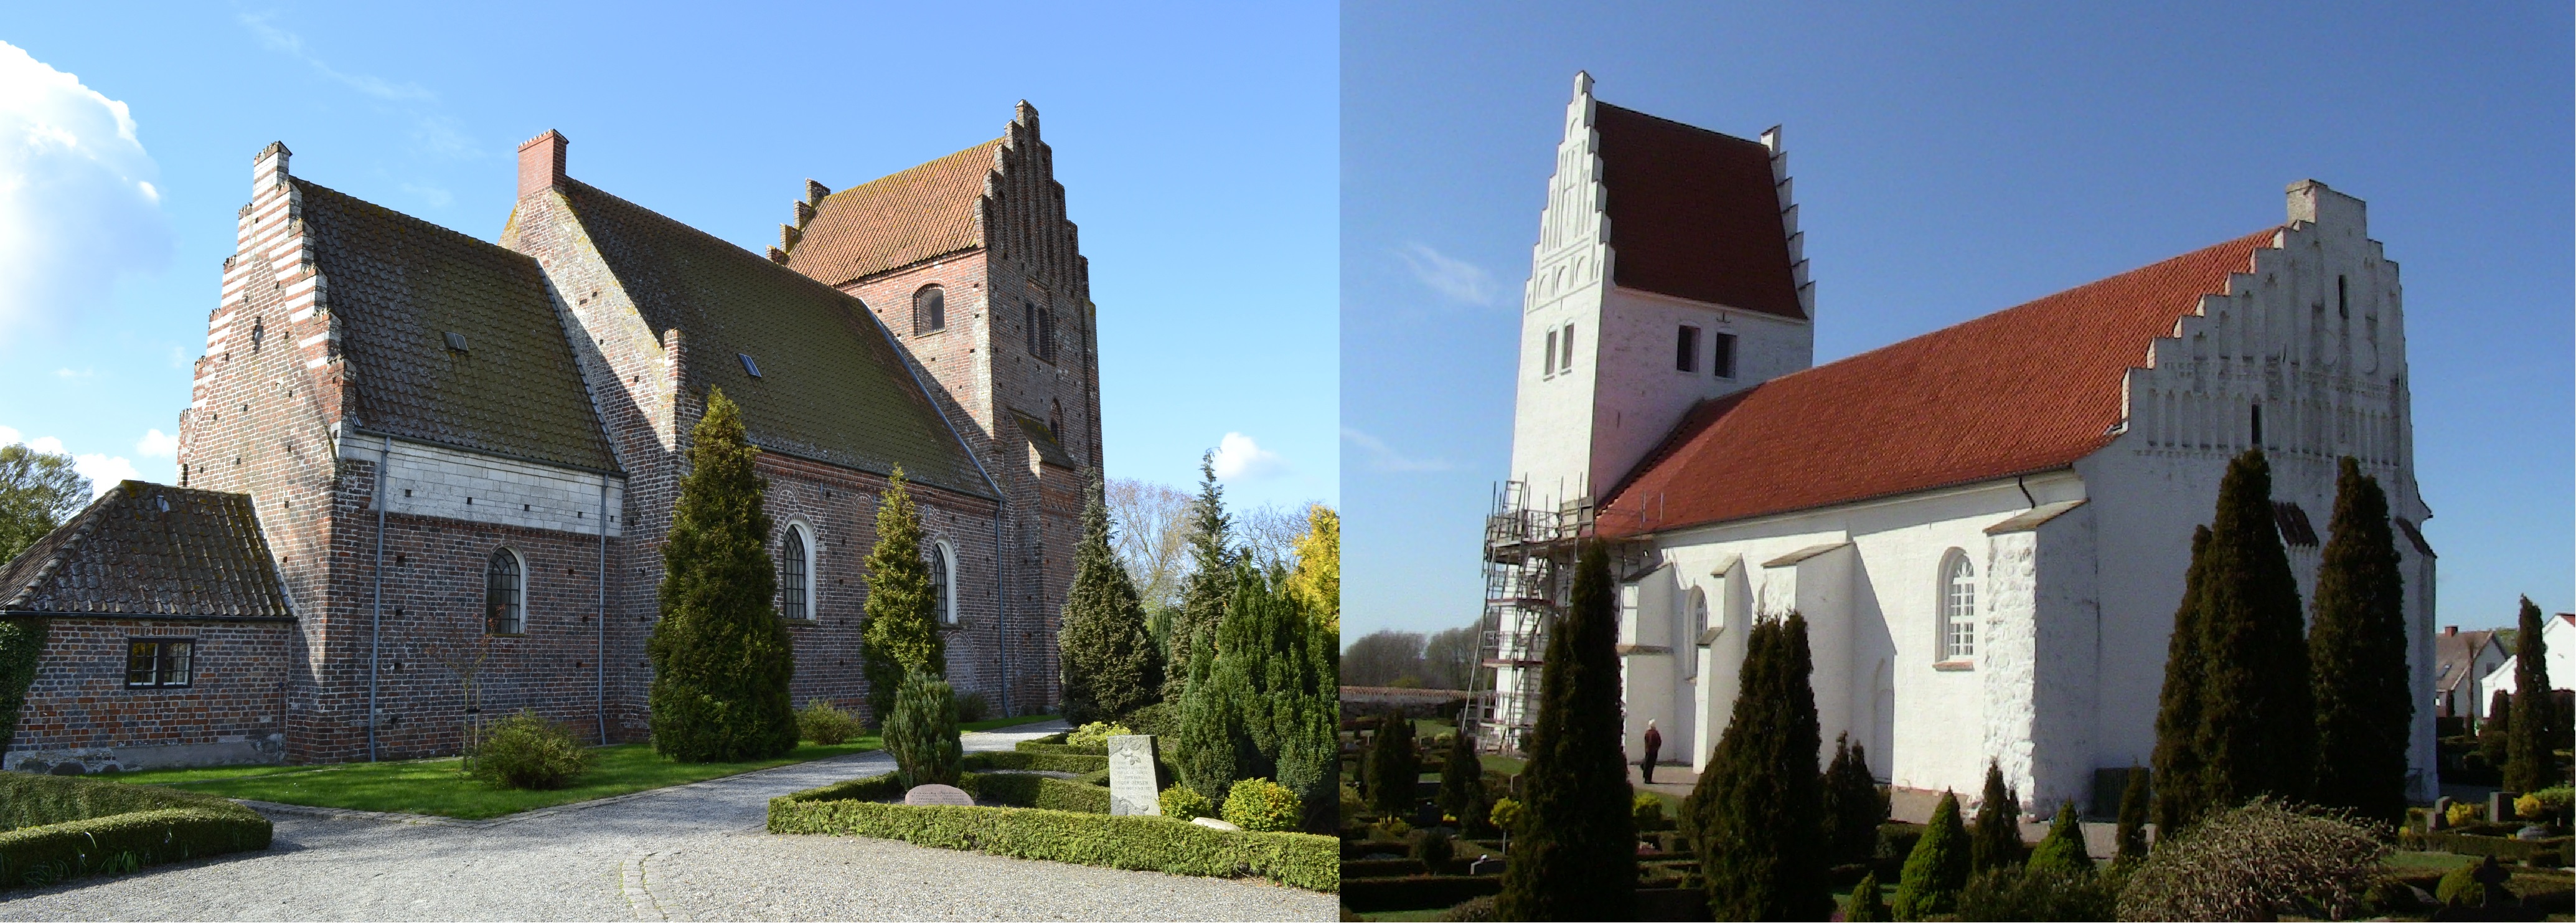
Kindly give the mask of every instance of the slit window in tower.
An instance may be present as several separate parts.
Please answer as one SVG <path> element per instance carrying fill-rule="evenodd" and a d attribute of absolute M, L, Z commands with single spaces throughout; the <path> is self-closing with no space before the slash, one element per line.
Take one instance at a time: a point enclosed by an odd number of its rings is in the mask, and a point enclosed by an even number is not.
<path fill-rule="evenodd" d="M 1571 371 L 1574 354 L 1575 324 L 1569 323 L 1563 327 L 1560 343 L 1561 351 L 1559 361 L 1559 371 Z"/>
<path fill-rule="evenodd" d="M 2262 410 L 2262 406 L 2258 403 L 2250 406 L 2250 431 L 2252 444 L 2257 448 L 2264 447 L 2264 434 Z"/>
<path fill-rule="evenodd" d="M 1552 326 L 1547 332 L 1542 356 L 1543 364 L 1543 377 L 1552 376 L 1556 370 L 1556 357 L 1558 337 L 1558 330 Z"/>

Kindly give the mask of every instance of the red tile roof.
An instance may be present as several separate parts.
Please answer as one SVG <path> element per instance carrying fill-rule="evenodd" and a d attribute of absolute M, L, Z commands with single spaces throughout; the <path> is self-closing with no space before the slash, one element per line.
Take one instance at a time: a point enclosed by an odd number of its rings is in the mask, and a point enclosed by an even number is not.
<path fill-rule="evenodd" d="M 1768 149 L 1759 143 L 1596 102 L 1594 125 L 1598 134 L 1616 285 L 1802 320 L 1807 317 L 1799 302 Z"/>
<path fill-rule="evenodd" d="M 2201 295 L 2225 292 L 2230 273 L 2251 272 L 2252 251 L 2272 245 L 2277 228 L 2265 230 L 1845 359 L 1779 378 L 1697 406 L 1604 502 L 1598 530 L 1613 537 L 1820 507 L 2065 467 L 2110 442 L 2109 429 L 2122 420 L 2125 369 L 2142 365 L 2154 338 L 2173 335 L 2182 315 L 2196 313 Z"/>
<path fill-rule="evenodd" d="M 837 285 L 946 254 L 982 246 L 977 227 L 976 201 L 984 193 L 986 176 L 993 170 L 996 139 L 825 197 L 789 255 L 787 266 L 826 284 Z"/>

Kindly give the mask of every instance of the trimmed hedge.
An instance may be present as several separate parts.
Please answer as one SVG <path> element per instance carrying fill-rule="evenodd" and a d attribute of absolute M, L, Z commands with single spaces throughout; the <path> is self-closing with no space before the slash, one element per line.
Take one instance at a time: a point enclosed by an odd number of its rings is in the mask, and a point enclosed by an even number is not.
<path fill-rule="evenodd" d="M 771 833 L 853 835 L 900 840 L 918 845 L 1116 868 L 1211 877 L 1257 876 L 1294 887 L 1332 893 L 1340 885 L 1338 847 L 1334 838 L 1298 833 L 1227 832 L 1149 816 L 1109 816 L 1042 809 L 899 805 L 853 800 L 799 800 L 793 794 L 771 800 L 768 827 Z"/>
<path fill-rule="evenodd" d="M 1502 886 L 1502 875 L 1474 876 L 1412 875 L 1392 878 L 1350 878 L 1341 883 L 1341 899 L 1344 906 L 1358 913 L 1432 909 L 1452 906 L 1473 898 L 1499 894 Z"/>
<path fill-rule="evenodd" d="M 1342 872 L 1346 880 L 1365 878 L 1381 878 L 1428 875 L 1432 872 L 1422 860 L 1411 858 L 1365 860 L 1345 859 L 1342 863 Z"/>
<path fill-rule="evenodd" d="M 1051 743 L 1033 740 L 1020 742 L 1015 745 L 1015 752 L 1036 753 L 1057 753 L 1106 757 L 1107 749 L 1105 745 L 1075 745 L 1059 743 Z"/>
<path fill-rule="evenodd" d="M 1019 807 L 1030 807 L 1081 813 L 1108 814 L 1111 799 L 1107 789 L 1062 779 L 1036 775 L 963 773 L 958 787 L 977 797 Z M 907 790 L 895 774 L 889 773 L 791 793 L 780 798 L 799 803 L 843 801 L 885 802 L 902 800 Z"/>
<path fill-rule="evenodd" d="M 0 834 L 0 890 L 22 886 L 43 886 L 90 874 L 131 872 L 147 866 L 269 846 L 274 829 L 268 818 L 229 800 L 153 786 L 129 785 L 92 779 L 0 773 L 0 822 L 15 828 Z"/>
<path fill-rule="evenodd" d="M 1085 784 L 1107 788 L 1110 784 L 1110 771 L 1106 768 L 1096 771 L 1085 773 L 1077 777 L 1074 781 Z"/>
<path fill-rule="evenodd" d="M 2576 863 L 2576 838 L 2563 836 L 2529 841 L 2508 837 L 2484 836 L 2446 832 L 2436 832 L 2422 835 L 2423 849 L 2472 856 L 2494 856 L 2500 860 L 2536 860 L 2562 867 Z"/>
<path fill-rule="evenodd" d="M 1097 756 L 1067 753 L 1016 751 L 989 751 L 966 755 L 963 766 L 967 771 L 1012 770 L 1084 773 L 1107 770 L 1109 760 L 1105 755 Z"/>

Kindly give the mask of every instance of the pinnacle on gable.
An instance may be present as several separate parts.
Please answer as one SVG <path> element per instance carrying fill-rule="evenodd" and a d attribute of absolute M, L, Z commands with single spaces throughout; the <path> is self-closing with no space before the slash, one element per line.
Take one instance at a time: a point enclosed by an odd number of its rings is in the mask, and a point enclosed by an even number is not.
<path fill-rule="evenodd" d="M 832 189 L 810 178 L 806 182 L 806 204 L 817 206 L 832 193 Z"/>

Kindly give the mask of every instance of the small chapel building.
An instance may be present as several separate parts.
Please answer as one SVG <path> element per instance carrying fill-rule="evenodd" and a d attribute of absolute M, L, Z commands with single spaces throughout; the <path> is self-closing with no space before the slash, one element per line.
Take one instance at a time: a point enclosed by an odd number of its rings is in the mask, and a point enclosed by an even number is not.
<path fill-rule="evenodd" d="M 126 483 L 27 554 L 76 561 L 123 553 L 94 536 L 167 527 L 197 530 L 151 540 L 175 550 L 144 567 L 93 566 L 68 596 L 60 567 L 26 558 L 1 570 L 0 618 L 47 618 L 55 625 L 5 759 L 129 767 L 229 760 L 339 761 L 455 752 L 471 706 L 488 715 L 531 709 L 602 742 L 644 740 L 663 546 L 696 424 L 717 390 L 739 405 L 766 487 L 779 615 L 791 629 L 796 665 L 791 697 L 865 710 L 860 631 L 878 498 L 899 467 L 919 507 L 952 684 L 1002 713 L 1044 713 L 1058 699 L 1057 620 L 1072 574 L 1084 486 L 1101 465 L 1097 330 L 1087 271 L 1035 109 L 1023 101 L 999 138 L 841 192 L 807 180 L 776 246 L 756 254 L 573 177 L 563 135 L 549 131 L 520 147 L 515 208 L 490 242 L 345 194 L 292 171 L 284 143 L 259 151 L 180 431 L 177 487 Z M 52 599 L 142 600 L 124 609 L 48 611 Z M 215 610 L 182 591 L 192 580 L 234 588 Z M 144 668 L 146 649 L 186 652 L 177 671 Z"/>
<path fill-rule="evenodd" d="M 2414 476 L 2400 275 L 2367 231 L 2364 203 L 2311 180 L 2288 186 L 2286 220 L 2178 256 L 1824 365 L 1813 363 L 1816 301 L 1779 129 L 1747 141 L 1600 102 L 1578 74 L 1525 294 L 1511 475 L 1488 529 L 1487 663 L 1496 675 L 1472 716 L 1487 747 L 1515 747 L 1532 717 L 1546 622 L 1563 606 L 1575 540 L 1607 541 L 1618 564 L 1626 735 L 1633 748 L 1651 719 L 1672 753 L 1700 769 L 1727 723 L 1750 625 L 1795 611 L 1809 622 L 1821 734 L 1865 745 L 1872 774 L 1901 791 L 1975 793 L 1991 759 L 2033 812 L 2116 803 L 2119 772 L 2149 762 L 2164 661 L 2195 525 L 2209 522 L 2227 461 L 2258 446 L 2272 463 L 2275 517 L 2305 598 L 2311 598 L 2340 457 L 2353 457 L 2388 490 L 2403 566 L 2411 689 L 2432 686 L 2435 557 L 2418 528 L 2429 515 Z M 2416 712 L 2409 793 L 2428 800 L 2436 793 L 2432 711 Z"/>

